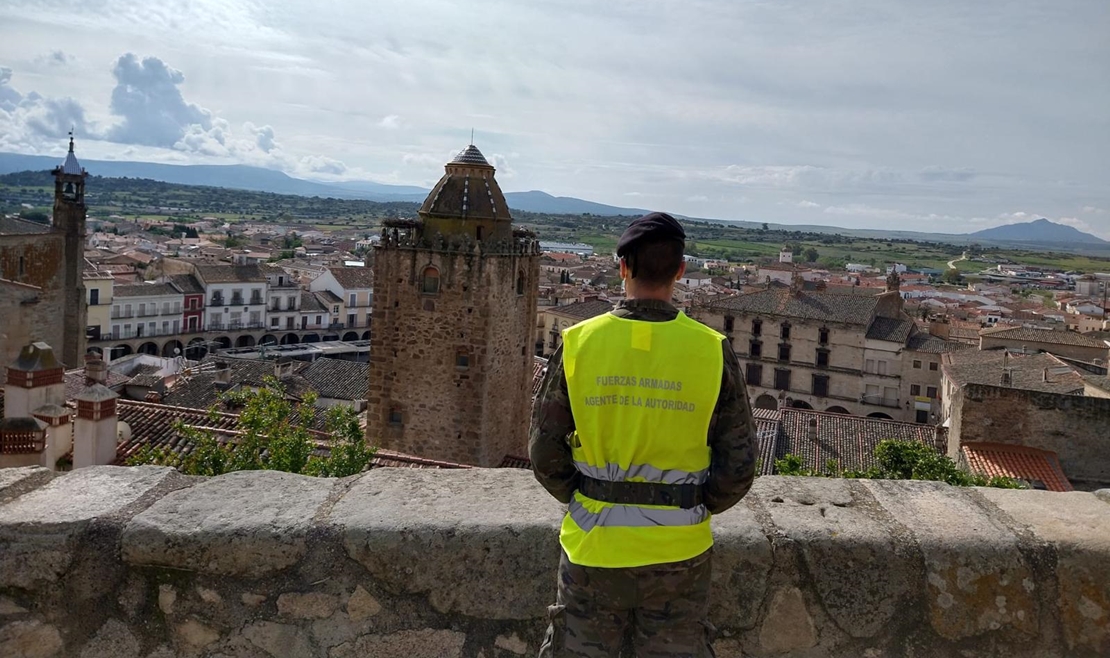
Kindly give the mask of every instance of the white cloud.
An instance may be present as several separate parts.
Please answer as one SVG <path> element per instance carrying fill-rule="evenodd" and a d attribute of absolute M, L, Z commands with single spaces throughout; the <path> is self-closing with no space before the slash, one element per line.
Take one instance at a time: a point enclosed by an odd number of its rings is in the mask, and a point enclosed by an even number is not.
<path fill-rule="evenodd" d="M 378 123 L 378 126 L 390 130 L 395 130 L 399 128 L 401 124 L 399 115 L 394 114 L 383 117 Z"/>
<path fill-rule="evenodd" d="M 686 201 L 699 204 L 704 203 L 709 201 L 709 197 L 702 195 L 693 195 L 686 197 Z"/>
<path fill-rule="evenodd" d="M 113 73 L 117 83 L 112 92 L 110 107 L 112 114 L 121 118 L 120 122 L 108 128 L 105 135 L 108 140 L 121 143 L 180 148 L 210 155 L 217 150 L 215 144 L 224 145 L 226 125 L 217 125 L 213 134 L 207 134 L 213 127 L 212 112 L 185 100 L 179 87 L 186 80 L 183 74 L 156 57 L 140 58 L 132 53 L 124 53 L 116 62 Z"/>
<path fill-rule="evenodd" d="M 1083 213 L 1089 214 L 1104 215 L 1110 212 L 1104 209 L 1093 206 L 1085 206 L 1081 209 Z"/>
<path fill-rule="evenodd" d="M 821 207 L 821 204 L 806 200 L 802 200 L 796 204 L 798 208 L 808 209 L 819 208 Z"/>

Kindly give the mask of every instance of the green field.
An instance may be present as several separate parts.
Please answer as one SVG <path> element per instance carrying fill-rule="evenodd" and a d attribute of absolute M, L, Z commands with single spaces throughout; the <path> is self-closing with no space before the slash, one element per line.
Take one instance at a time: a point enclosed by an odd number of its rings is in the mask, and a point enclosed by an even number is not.
<path fill-rule="evenodd" d="M 362 200 L 307 197 L 209 187 L 177 185 L 147 180 L 90 177 L 87 196 L 91 215 L 102 218 L 115 213 L 133 220 L 170 220 L 186 224 L 210 216 L 234 225 L 241 222 L 274 223 L 307 230 L 372 232 L 385 218 L 414 217 L 419 204 L 403 202 L 380 203 Z M 768 230 L 726 223 L 686 221 L 688 254 L 736 263 L 761 262 L 776 258 L 784 243 L 793 245 L 795 262 L 805 263 L 808 250 L 816 250 L 815 266 L 835 269 L 852 262 L 881 268 L 896 262 L 915 268 L 945 269 L 949 261 L 959 258 L 971 245 L 903 239 L 872 239 L 806 231 Z M 542 240 L 590 243 L 598 253 L 613 253 L 620 234 L 631 218 L 589 215 L 562 215 L 513 211 L 515 223 L 535 232 Z M 0 176 L 0 212 L 16 213 L 28 211 L 22 204 L 30 204 L 39 212 L 48 212 L 52 204 L 53 180 L 48 172 L 23 172 Z M 1110 271 L 1110 258 L 985 246 L 980 247 L 983 256 L 1018 264 L 1061 271 Z M 984 262 L 962 261 L 955 264 L 966 275 L 991 267 Z M 158 211 L 165 206 L 175 211 Z"/>

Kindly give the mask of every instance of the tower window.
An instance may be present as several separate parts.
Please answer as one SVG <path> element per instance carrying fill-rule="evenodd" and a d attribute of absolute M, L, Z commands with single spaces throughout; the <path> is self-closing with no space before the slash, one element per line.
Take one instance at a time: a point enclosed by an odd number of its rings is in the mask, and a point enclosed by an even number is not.
<path fill-rule="evenodd" d="M 439 292 L 440 282 L 439 271 L 434 267 L 429 266 L 424 269 L 422 276 L 422 292 L 425 294 L 435 294 Z"/>
<path fill-rule="evenodd" d="M 21 278 L 25 276 L 26 272 L 25 265 L 26 261 L 25 257 L 21 255 L 18 262 L 18 276 Z"/>
<path fill-rule="evenodd" d="M 516 283 L 516 291 L 517 295 L 524 295 L 524 275 L 521 271 L 518 275 Z"/>
<path fill-rule="evenodd" d="M 476 226 L 476 239 L 478 240 L 482 240 L 483 236 L 483 228 L 482 226 L 478 226 L 477 228 Z"/>
<path fill-rule="evenodd" d="M 469 369 L 469 354 L 465 348 L 459 348 L 456 353 L 456 368 L 462 370 Z"/>
<path fill-rule="evenodd" d="M 399 426 L 403 423 L 403 414 L 400 407 L 395 406 L 390 408 L 388 419 L 390 425 Z"/>

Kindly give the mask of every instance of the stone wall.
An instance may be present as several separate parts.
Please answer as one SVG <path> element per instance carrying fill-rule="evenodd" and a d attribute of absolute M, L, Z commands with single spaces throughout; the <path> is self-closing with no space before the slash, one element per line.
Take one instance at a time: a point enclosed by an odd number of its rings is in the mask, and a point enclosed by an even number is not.
<path fill-rule="evenodd" d="M 246 657 L 475 656 L 491 658 L 535 655 L 543 632 L 545 607 L 553 601 L 560 508 L 523 470 L 426 471 L 387 468 L 339 481 L 268 472 L 237 473 L 215 478 L 190 478 L 161 467 L 94 467 L 56 476 L 42 469 L 0 470 L 0 655 L 9 658 L 67 656 L 94 658 Z M 715 646 L 719 656 L 881 657 L 981 657 L 1106 656 L 1110 647 L 1110 495 L 952 488 L 938 483 L 761 477 L 743 503 L 714 520 L 716 540 L 712 621 L 721 632 Z"/>
<path fill-rule="evenodd" d="M 37 287 L 41 291 L 32 291 L 25 288 L 8 284 L 0 285 L 0 376 L 4 376 L 8 365 L 17 357 L 22 347 L 33 341 L 41 341 L 58 346 L 64 345 L 67 337 L 75 334 L 68 330 L 62 319 L 65 313 L 66 298 L 64 258 L 65 250 L 64 234 L 50 232 L 37 234 L 0 236 L 0 278 Z M 65 361 L 66 368 L 80 367 L 82 362 Z M 19 268 L 20 256 L 24 263 L 24 275 L 20 277 Z M 38 298 L 35 303 L 23 303 L 27 298 Z M 63 353 L 59 348 L 56 358 L 63 360 Z"/>
<path fill-rule="evenodd" d="M 949 456 L 955 457 L 961 444 L 967 442 L 991 442 L 1016 444 L 1057 452 L 1063 471 L 1077 488 L 1092 488 L 1110 483 L 1110 399 L 1049 393 L 985 385 L 972 384 L 961 387 L 952 395 L 949 441 Z"/>

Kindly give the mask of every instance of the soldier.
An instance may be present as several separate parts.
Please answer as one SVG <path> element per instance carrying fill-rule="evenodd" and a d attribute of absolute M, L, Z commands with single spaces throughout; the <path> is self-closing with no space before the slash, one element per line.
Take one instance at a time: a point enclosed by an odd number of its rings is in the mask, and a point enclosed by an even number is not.
<path fill-rule="evenodd" d="M 707 619 L 712 543 L 710 517 L 731 508 L 749 491 L 754 475 L 754 426 L 739 365 L 725 337 L 684 315 L 670 303 L 675 282 L 684 274 L 684 231 L 672 216 L 653 212 L 630 223 L 616 247 L 627 298 L 615 310 L 564 330 L 562 347 L 553 355 L 533 414 L 528 449 L 537 480 L 568 509 L 560 530 L 561 551 L 556 604 L 548 608 L 550 623 L 540 656 L 617 656 L 629 634 L 637 656 L 712 656 L 712 628 Z"/>

